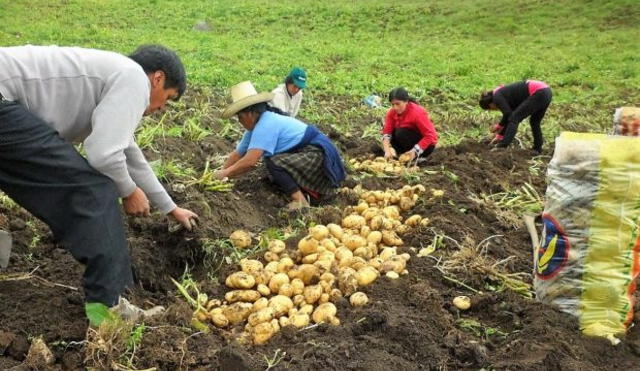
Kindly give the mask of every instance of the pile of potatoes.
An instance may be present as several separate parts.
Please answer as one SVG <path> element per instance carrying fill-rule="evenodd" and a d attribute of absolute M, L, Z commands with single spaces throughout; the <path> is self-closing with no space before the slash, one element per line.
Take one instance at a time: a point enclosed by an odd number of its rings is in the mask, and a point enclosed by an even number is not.
<path fill-rule="evenodd" d="M 419 170 L 417 166 L 412 166 L 410 167 L 406 166 L 407 160 L 401 156 L 401 158 L 397 160 L 393 159 L 388 160 L 383 157 L 378 157 L 371 159 L 360 160 L 355 158 L 350 160 L 349 162 L 352 168 L 357 171 L 364 171 L 370 173 L 376 174 L 399 175 Z"/>
<path fill-rule="evenodd" d="M 310 228 L 307 235 L 299 241 L 295 251 L 289 251 L 282 240 L 271 240 L 264 255 L 264 261 L 246 259 L 240 260 L 240 270 L 228 276 L 224 284 L 233 290 L 226 293 L 224 300 L 208 300 L 195 315 L 200 321 L 209 320 L 216 326 L 222 328 L 239 325 L 246 322 L 242 339 L 257 345 L 265 343 L 284 326 L 291 325 L 303 329 L 311 324 L 326 323 L 339 326 L 335 302 L 346 297 L 353 307 L 367 305 L 368 297 L 358 290 L 372 283 L 382 274 L 392 280 L 408 273 L 406 266 L 410 254 L 398 254 L 397 248 L 403 245 L 401 235 L 414 227 L 427 224 L 428 220 L 416 214 L 404 219 L 400 212 L 409 210 L 425 190 L 422 185 L 404 187 L 398 190 L 376 191 L 358 190 L 360 197 L 359 204 L 348 208 L 340 224 L 316 225 Z"/>

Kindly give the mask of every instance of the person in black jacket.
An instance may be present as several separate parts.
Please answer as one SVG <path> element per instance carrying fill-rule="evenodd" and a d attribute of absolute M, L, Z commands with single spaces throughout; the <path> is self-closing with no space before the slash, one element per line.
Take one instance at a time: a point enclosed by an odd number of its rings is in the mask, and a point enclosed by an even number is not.
<path fill-rule="evenodd" d="M 505 86 L 500 86 L 491 91 L 482 92 L 479 102 L 480 107 L 486 110 L 500 110 L 503 115 L 499 123 L 493 126 L 491 131 L 496 134 L 490 144 L 500 148 L 505 148 L 512 142 L 517 132 L 518 126 L 521 121 L 530 115 L 530 123 L 533 136 L 533 150 L 539 153 L 542 151 L 543 139 L 541 127 L 541 122 L 552 99 L 552 91 L 546 83 L 534 80 L 528 80 L 510 84 Z"/>

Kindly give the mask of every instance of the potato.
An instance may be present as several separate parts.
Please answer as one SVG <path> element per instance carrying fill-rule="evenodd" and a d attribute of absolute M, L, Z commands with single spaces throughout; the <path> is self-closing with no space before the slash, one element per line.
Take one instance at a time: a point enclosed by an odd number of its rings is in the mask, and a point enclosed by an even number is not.
<path fill-rule="evenodd" d="M 338 268 L 352 267 L 351 266 L 353 261 L 353 257 L 346 257 L 343 259 L 338 261 Z"/>
<path fill-rule="evenodd" d="M 281 286 L 285 284 L 289 284 L 290 283 L 290 279 L 286 273 L 276 273 L 271 279 L 268 286 L 271 292 L 275 293 L 279 292 Z"/>
<path fill-rule="evenodd" d="M 378 275 L 378 271 L 374 268 L 369 266 L 365 266 L 357 271 L 356 275 L 355 275 L 359 286 L 366 286 L 373 282 L 377 279 Z"/>
<path fill-rule="evenodd" d="M 409 273 L 407 269 L 403 270 L 400 274 L 401 275 L 407 275 Z"/>
<path fill-rule="evenodd" d="M 336 323 L 334 319 L 337 313 L 337 307 L 332 303 L 328 302 L 320 305 L 315 309 L 312 315 L 312 318 L 315 323 L 332 323 L 330 324 Z"/>
<path fill-rule="evenodd" d="M 372 252 L 366 247 L 362 247 L 358 248 L 353 252 L 354 256 L 360 257 L 364 259 L 371 259 L 373 256 Z"/>
<path fill-rule="evenodd" d="M 328 293 L 330 292 L 332 288 L 332 284 L 326 281 L 322 281 L 322 280 L 317 284 L 322 287 L 323 293 Z"/>
<path fill-rule="evenodd" d="M 403 235 L 407 233 L 411 230 L 411 227 L 407 225 L 403 224 L 400 225 L 395 227 L 395 232 L 400 235 Z"/>
<path fill-rule="evenodd" d="M 335 243 L 330 239 L 325 239 L 321 241 L 320 245 L 322 248 L 323 246 L 325 250 L 329 252 L 335 252 L 337 248 Z"/>
<path fill-rule="evenodd" d="M 397 248 L 395 247 L 387 247 L 383 249 L 379 256 L 379 258 L 385 261 L 392 257 L 393 256 L 397 255 Z"/>
<path fill-rule="evenodd" d="M 359 235 L 348 235 L 347 237 L 343 239 L 344 246 L 348 248 L 353 251 L 360 247 L 362 247 L 366 246 L 367 242 L 367 240 L 363 237 Z"/>
<path fill-rule="evenodd" d="M 301 306 L 299 311 L 298 312 L 298 313 L 310 315 L 312 314 L 314 310 L 314 306 L 310 304 L 305 304 Z"/>
<path fill-rule="evenodd" d="M 401 238 L 397 236 L 396 232 L 390 231 L 383 231 L 382 236 L 382 240 L 385 245 L 392 246 L 399 246 L 403 245 L 403 242 Z"/>
<path fill-rule="evenodd" d="M 232 243 L 236 248 L 243 249 L 250 246 L 252 241 L 250 236 L 249 233 L 243 230 L 235 230 L 229 237 Z"/>
<path fill-rule="evenodd" d="M 289 297 L 281 295 L 277 295 L 269 299 L 268 306 L 274 309 L 275 315 L 278 317 L 287 313 L 293 306 L 293 302 Z"/>
<path fill-rule="evenodd" d="M 300 294 L 293 296 L 293 301 L 294 305 L 299 306 L 304 304 L 305 302 L 306 304 L 305 300 L 304 295 Z"/>
<path fill-rule="evenodd" d="M 400 254 L 399 256 L 406 261 L 409 261 L 411 257 L 411 255 L 407 253 L 402 253 L 404 254 Z"/>
<path fill-rule="evenodd" d="M 253 288 L 256 282 L 255 278 L 251 275 L 241 271 L 232 274 L 228 276 L 225 282 L 227 286 L 231 288 L 242 289 L 249 289 Z"/>
<path fill-rule="evenodd" d="M 314 263 L 314 266 L 318 267 L 320 272 L 330 271 L 334 261 L 334 259 L 329 260 L 327 259 L 322 259 L 324 260 L 319 260 Z"/>
<path fill-rule="evenodd" d="M 268 246 L 268 250 L 276 254 L 280 254 L 284 252 L 286 248 L 286 245 L 284 241 L 276 239 L 272 239 L 271 241 L 270 239 Z"/>
<path fill-rule="evenodd" d="M 283 316 L 278 319 L 279 323 L 280 328 L 288 326 L 290 324 L 290 320 L 289 317 L 285 316 Z"/>
<path fill-rule="evenodd" d="M 278 268 L 279 261 L 271 261 L 265 266 L 265 270 L 274 273 L 279 273 Z"/>
<path fill-rule="evenodd" d="M 323 281 L 329 282 L 331 285 L 335 280 L 335 275 L 329 272 L 325 272 L 320 276 L 320 280 Z"/>
<path fill-rule="evenodd" d="M 298 313 L 298 308 L 294 307 L 288 311 L 288 316 L 291 317 Z"/>
<path fill-rule="evenodd" d="M 271 324 L 274 329 L 274 330 L 276 333 L 280 331 L 280 328 L 279 321 L 275 318 L 271 320 Z"/>
<path fill-rule="evenodd" d="M 382 232 L 378 231 L 373 231 L 371 232 L 370 232 L 366 239 L 367 239 L 367 243 L 379 244 L 382 240 Z"/>
<path fill-rule="evenodd" d="M 335 302 L 343 297 L 342 292 L 338 289 L 332 289 L 330 293 L 329 294 L 329 299 L 331 302 Z"/>
<path fill-rule="evenodd" d="M 396 255 L 391 257 L 382 264 L 381 271 L 385 273 L 391 271 L 393 271 L 400 274 L 405 270 L 406 266 L 406 261 L 400 256 Z"/>
<path fill-rule="evenodd" d="M 292 259 L 283 257 L 278 263 L 278 267 L 277 268 L 279 273 L 285 273 L 287 272 L 295 265 Z"/>
<path fill-rule="evenodd" d="M 421 216 L 416 214 L 411 216 L 405 220 L 404 224 L 413 227 L 418 226 L 422 218 Z"/>
<path fill-rule="evenodd" d="M 220 306 L 221 305 L 221 301 L 216 299 L 212 299 L 207 302 L 205 306 L 208 311 L 210 311 L 215 308 Z"/>
<path fill-rule="evenodd" d="M 265 269 L 253 275 L 254 279 L 255 277 L 256 285 L 264 284 L 262 285 L 268 285 L 269 282 L 275 273 Z"/>
<path fill-rule="evenodd" d="M 386 218 L 398 220 L 400 217 L 400 213 L 398 207 L 394 206 L 388 206 L 382 209 L 383 214 Z"/>
<path fill-rule="evenodd" d="M 370 207 L 369 206 L 365 201 L 360 201 L 356 207 L 354 209 L 357 213 L 361 214 Z"/>
<path fill-rule="evenodd" d="M 349 249 L 346 247 L 340 247 L 336 250 L 335 255 L 335 256 L 338 261 L 341 261 L 346 258 L 352 258 L 353 256 L 353 252 Z"/>
<path fill-rule="evenodd" d="M 366 222 L 365 218 L 359 215 L 349 215 L 342 220 L 342 227 L 350 229 L 355 229 L 357 230 L 361 228 Z"/>
<path fill-rule="evenodd" d="M 279 295 L 283 295 L 289 297 L 293 297 L 294 295 L 293 288 L 290 283 L 285 283 L 280 286 L 278 292 Z"/>
<path fill-rule="evenodd" d="M 297 328 L 303 328 L 309 325 L 310 321 L 310 317 L 309 314 L 303 313 L 298 313 L 289 319 L 289 323 Z"/>
<path fill-rule="evenodd" d="M 263 322 L 252 328 L 251 334 L 254 345 L 261 345 L 265 343 L 272 337 L 277 333 L 274 328 L 270 322 Z"/>
<path fill-rule="evenodd" d="M 367 261 L 360 257 L 354 257 L 352 260 L 351 267 L 356 271 L 366 266 L 367 266 Z"/>
<path fill-rule="evenodd" d="M 469 297 L 465 296 L 457 296 L 452 301 L 454 305 L 457 308 L 461 310 L 468 310 L 471 306 L 471 300 Z"/>
<path fill-rule="evenodd" d="M 327 225 L 327 227 L 329 230 L 330 234 L 334 237 L 338 239 L 341 239 L 343 234 L 343 230 L 342 227 L 336 224 L 332 223 L 331 223 Z"/>
<path fill-rule="evenodd" d="M 381 228 L 383 231 L 388 230 L 393 230 L 394 228 L 394 220 L 390 218 L 383 218 L 383 222 Z"/>
<path fill-rule="evenodd" d="M 317 240 L 310 236 L 305 237 L 299 241 L 298 245 L 298 249 L 304 257 L 305 256 L 311 254 L 316 253 L 318 248 L 318 244 L 319 244 Z"/>
<path fill-rule="evenodd" d="M 406 197 L 401 197 L 399 202 L 399 206 L 401 210 L 406 211 L 410 210 L 415 204 L 414 200 L 412 198 Z"/>
<path fill-rule="evenodd" d="M 363 226 L 362 226 L 360 230 L 359 235 L 366 239 L 369 234 L 370 234 L 371 230 L 369 226 L 365 225 Z"/>
<path fill-rule="evenodd" d="M 291 281 L 292 280 L 301 277 L 301 274 L 299 266 L 293 266 L 287 273 L 287 274 Z"/>
<path fill-rule="evenodd" d="M 228 326 L 229 322 L 225 315 L 224 317 L 223 310 L 223 308 L 218 307 L 213 309 L 209 312 L 209 317 L 212 323 L 217 327 L 224 327 Z"/>
<path fill-rule="evenodd" d="M 303 290 L 305 286 L 302 280 L 298 278 L 291 280 L 290 284 L 292 288 L 293 292 L 293 295 L 298 295 L 302 294 Z"/>
<path fill-rule="evenodd" d="M 235 290 L 225 293 L 225 300 L 230 303 L 239 302 L 237 301 L 248 302 L 254 302 L 260 299 L 261 295 L 258 291 L 252 290 Z"/>
<path fill-rule="evenodd" d="M 411 188 L 417 193 L 422 193 L 426 192 L 426 188 L 421 184 L 416 184 L 418 185 L 415 185 Z"/>
<path fill-rule="evenodd" d="M 428 218 L 423 218 L 420 222 L 420 226 L 425 227 L 429 225 L 430 221 Z"/>
<path fill-rule="evenodd" d="M 300 278 L 303 282 L 306 285 L 314 283 L 318 280 L 320 275 L 320 271 L 318 267 L 314 265 L 307 264 L 303 264 L 299 266 Z"/>
<path fill-rule="evenodd" d="M 366 305 L 368 302 L 368 298 L 366 294 L 362 292 L 357 292 L 353 294 L 352 294 L 349 299 L 352 306 L 357 307 Z"/>
<path fill-rule="evenodd" d="M 239 263 L 242 271 L 248 274 L 256 276 L 255 275 L 256 273 L 262 271 L 264 267 L 262 263 L 258 260 L 248 259 L 242 259 Z"/>
<path fill-rule="evenodd" d="M 368 265 L 372 267 L 377 270 L 380 270 L 382 266 L 383 262 L 383 260 L 382 259 L 378 257 L 374 257 L 368 261 Z"/>
<path fill-rule="evenodd" d="M 394 271 L 390 271 L 386 273 L 385 276 L 390 279 L 397 279 L 399 278 L 399 274 Z"/>
<path fill-rule="evenodd" d="M 268 299 L 264 297 L 263 297 L 254 302 L 252 308 L 251 312 L 255 312 L 262 309 L 267 307 L 268 305 Z"/>
<path fill-rule="evenodd" d="M 356 271 L 351 268 L 343 268 L 338 275 L 338 286 L 340 290 L 344 295 L 348 296 L 357 290 L 358 286 L 358 281 L 356 275 Z"/>
<path fill-rule="evenodd" d="M 249 324 L 254 327 L 261 323 L 270 322 L 274 317 L 275 311 L 270 307 L 266 307 L 249 315 L 248 320 Z"/>
<path fill-rule="evenodd" d="M 235 325 L 240 323 L 246 320 L 252 311 L 253 306 L 251 303 L 237 302 L 223 308 L 223 314 L 228 320 L 230 325 Z"/>
<path fill-rule="evenodd" d="M 312 264 L 316 261 L 318 260 L 318 254 L 316 253 L 312 254 L 310 254 L 305 256 L 302 260 L 302 263 L 307 264 Z"/>
<path fill-rule="evenodd" d="M 329 236 L 329 228 L 323 225 L 316 225 L 316 226 L 309 228 L 309 233 L 312 237 L 318 241 L 322 241 L 324 239 Z"/>
<path fill-rule="evenodd" d="M 384 218 L 380 215 L 375 215 L 370 221 L 369 225 L 371 230 L 376 231 L 381 229 L 383 225 Z"/>
<path fill-rule="evenodd" d="M 207 321 L 210 317 L 209 318 L 209 314 L 203 307 L 202 309 L 196 311 L 194 314 L 195 319 L 199 321 L 199 322 L 203 322 Z"/>
<path fill-rule="evenodd" d="M 381 219 L 381 211 L 379 208 L 375 207 L 370 207 L 370 208 L 366 210 L 362 213 L 362 217 L 364 217 L 365 221 L 369 221 L 371 223 L 376 217 L 380 217 Z"/>
<path fill-rule="evenodd" d="M 306 286 L 304 289 L 303 294 L 305 298 L 305 302 L 309 304 L 313 304 L 317 302 L 320 298 L 323 292 L 323 290 L 322 286 L 318 285 L 309 285 L 311 286 Z"/>
<path fill-rule="evenodd" d="M 268 262 L 278 262 L 280 259 L 279 255 L 270 251 L 266 251 L 264 254 L 263 258 Z"/>

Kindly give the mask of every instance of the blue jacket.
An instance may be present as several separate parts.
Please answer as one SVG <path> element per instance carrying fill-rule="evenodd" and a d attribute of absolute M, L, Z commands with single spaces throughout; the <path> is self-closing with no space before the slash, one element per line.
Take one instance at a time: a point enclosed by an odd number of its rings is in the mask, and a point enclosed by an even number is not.
<path fill-rule="evenodd" d="M 344 166 L 340 155 L 337 149 L 329 138 L 312 125 L 308 125 L 304 135 L 300 142 L 294 147 L 288 150 L 287 152 L 292 152 L 308 145 L 313 145 L 322 149 L 324 153 L 324 171 L 331 181 L 334 187 L 339 187 L 340 183 L 346 179 L 346 170 Z"/>

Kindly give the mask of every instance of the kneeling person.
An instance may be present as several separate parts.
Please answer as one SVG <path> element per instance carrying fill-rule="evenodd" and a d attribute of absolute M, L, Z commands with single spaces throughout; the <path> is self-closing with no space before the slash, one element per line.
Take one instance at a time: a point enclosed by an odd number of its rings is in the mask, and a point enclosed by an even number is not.
<path fill-rule="evenodd" d="M 273 93 L 258 93 L 250 82 L 246 81 L 233 86 L 230 91 L 234 102 L 223 113 L 224 119 L 236 115 L 242 126 L 247 130 L 235 149 L 229 156 L 222 169 L 216 173 L 217 178 L 236 177 L 250 171 L 262 156 L 273 180 L 292 200 L 288 206 L 293 209 L 309 205 L 305 193 L 316 201 L 332 195 L 346 176 L 344 165 L 337 149 L 329 139 L 317 129 L 294 118 L 280 114 L 281 111 L 267 104 L 273 97 Z"/>

